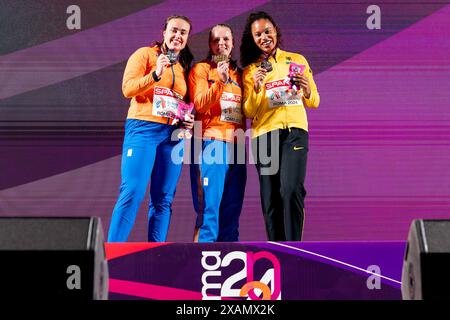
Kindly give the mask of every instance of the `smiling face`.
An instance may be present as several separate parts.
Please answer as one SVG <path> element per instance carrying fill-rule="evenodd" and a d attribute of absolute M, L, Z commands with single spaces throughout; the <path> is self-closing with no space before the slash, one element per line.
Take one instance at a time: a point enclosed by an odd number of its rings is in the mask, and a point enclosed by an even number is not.
<path fill-rule="evenodd" d="M 272 23 L 267 19 L 260 19 L 253 22 L 251 26 L 251 30 L 255 44 L 257 45 L 259 49 L 263 51 L 264 53 L 269 54 L 273 51 L 277 44 L 277 33 L 276 29 Z"/>
<path fill-rule="evenodd" d="M 169 49 L 173 50 L 177 53 L 184 49 L 187 43 L 188 38 L 190 29 L 189 23 L 182 19 L 176 18 L 170 20 L 167 24 L 166 30 L 164 30 L 163 34 L 164 38 L 164 42 Z"/>
<path fill-rule="evenodd" d="M 229 28 L 222 26 L 215 26 L 211 31 L 211 36 L 209 42 L 209 46 L 212 54 L 217 55 L 225 55 L 229 56 L 233 48 L 233 39 L 231 31 Z"/>

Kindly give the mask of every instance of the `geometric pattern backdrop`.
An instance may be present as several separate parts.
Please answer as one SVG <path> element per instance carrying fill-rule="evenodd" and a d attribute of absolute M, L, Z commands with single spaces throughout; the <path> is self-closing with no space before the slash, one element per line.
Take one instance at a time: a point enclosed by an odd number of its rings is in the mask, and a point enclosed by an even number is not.
<path fill-rule="evenodd" d="M 302 53 L 309 60 L 321 97 L 321 104 L 317 110 L 308 110 L 310 145 L 306 183 L 307 190 L 304 241 L 359 240 L 405 240 L 411 220 L 415 218 L 450 218 L 450 4 L 446 1 L 376 2 L 381 9 L 381 30 L 368 30 L 366 25 L 368 1 L 329 3 L 316 3 L 308 1 L 148 1 L 65 0 L 57 1 L 36 0 L 29 2 L 0 1 L 0 212 L 0 216 L 100 216 L 107 232 L 120 181 L 120 159 L 124 122 L 129 103 L 121 94 L 121 82 L 126 61 L 136 49 L 161 38 L 161 29 L 166 17 L 175 13 L 189 16 L 194 24 L 189 43 L 197 61 L 206 56 L 209 28 L 218 23 L 227 23 L 233 26 L 237 50 L 244 25 L 250 12 L 264 10 L 272 15 L 281 28 L 283 38 L 282 49 Z M 191 241 L 195 218 L 191 197 L 188 166 L 184 166 L 174 202 L 168 241 Z M 265 240 L 256 169 L 248 164 L 248 177 L 244 206 L 240 222 L 241 240 L 251 241 Z M 129 241 L 145 241 L 148 196 L 139 212 Z M 81 30 L 68 30 L 66 7 L 76 3 L 81 9 Z"/>

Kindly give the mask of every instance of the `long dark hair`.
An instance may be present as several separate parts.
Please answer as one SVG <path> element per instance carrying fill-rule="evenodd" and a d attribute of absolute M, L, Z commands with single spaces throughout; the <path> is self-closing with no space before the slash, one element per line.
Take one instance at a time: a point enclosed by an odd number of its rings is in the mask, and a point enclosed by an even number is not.
<path fill-rule="evenodd" d="M 194 57 L 188 45 L 186 44 L 185 48 L 182 49 L 179 54 L 178 60 L 185 71 L 186 74 L 188 74 L 191 67 L 192 62 L 194 59 Z M 173 20 L 174 19 L 181 19 L 185 21 L 189 24 L 189 35 L 191 32 L 192 28 L 192 24 L 190 20 L 190 19 L 185 16 L 179 15 L 172 15 L 167 18 L 163 27 L 163 31 L 166 31 L 169 21 Z M 160 42 L 154 42 L 153 45 L 160 47 L 161 51 L 167 51 L 167 49 L 164 44 L 164 40 Z"/>
<path fill-rule="evenodd" d="M 208 45 L 211 41 L 212 37 L 212 32 L 214 28 L 219 27 L 224 27 L 229 29 L 231 33 L 231 35 L 233 39 L 233 46 L 234 44 L 234 34 L 232 29 L 230 25 L 222 23 L 214 25 L 210 30 L 209 33 L 208 41 Z M 233 70 L 237 68 L 237 64 L 236 60 L 230 59 L 230 65 Z M 209 48 L 207 59 L 209 61 L 211 61 L 213 53 L 212 52 L 211 48 Z M 230 55 L 231 57 L 233 52 L 231 52 Z"/>
<path fill-rule="evenodd" d="M 251 27 L 254 22 L 260 19 L 266 19 L 270 21 L 276 29 L 277 35 L 277 41 L 276 48 L 280 47 L 281 41 L 281 33 L 279 28 L 271 16 L 265 12 L 262 11 L 254 13 L 251 13 L 248 18 L 243 32 L 241 44 L 240 49 L 240 57 L 242 68 L 244 68 L 250 64 L 257 61 L 260 57 L 262 53 L 262 50 L 258 48 L 255 42 L 251 31 Z"/>

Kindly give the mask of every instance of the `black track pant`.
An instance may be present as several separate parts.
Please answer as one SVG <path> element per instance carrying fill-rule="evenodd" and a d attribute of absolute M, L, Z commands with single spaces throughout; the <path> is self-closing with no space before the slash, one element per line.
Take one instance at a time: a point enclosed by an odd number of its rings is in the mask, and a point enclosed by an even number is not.
<path fill-rule="evenodd" d="M 306 193 L 304 185 L 306 170 L 308 147 L 308 134 L 304 129 L 293 128 L 275 130 L 260 136 L 252 141 L 252 150 L 257 163 L 256 165 L 259 175 L 261 200 L 267 235 L 269 241 L 300 241 L 302 236 L 304 217 L 304 200 Z"/>

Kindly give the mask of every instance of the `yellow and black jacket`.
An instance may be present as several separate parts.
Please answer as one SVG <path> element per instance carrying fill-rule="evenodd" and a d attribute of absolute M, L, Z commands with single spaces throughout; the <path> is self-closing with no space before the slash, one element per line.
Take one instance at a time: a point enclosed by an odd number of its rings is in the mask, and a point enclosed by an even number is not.
<path fill-rule="evenodd" d="M 295 128 L 301 128 L 308 132 L 308 125 L 305 107 L 316 108 L 319 106 L 320 98 L 311 70 L 307 61 L 302 55 L 277 49 L 276 53 L 269 59 L 274 69 L 267 74 L 260 92 L 256 92 L 254 88 L 253 74 L 260 65 L 260 61 L 251 64 L 245 68 L 243 72 L 244 94 L 244 102 L 243 107 L 244 113 L 248 118 L 252 119 L 252 137 L 254 138 L 270 131 L 278 129 Z M 291 62 L 302 64 L 306 66 L 304 73 L 309 79 L 311 94 L 308 99 L 304 96 L 302 91 L 293 92 L 289 87 L 289 66 Z"/>

